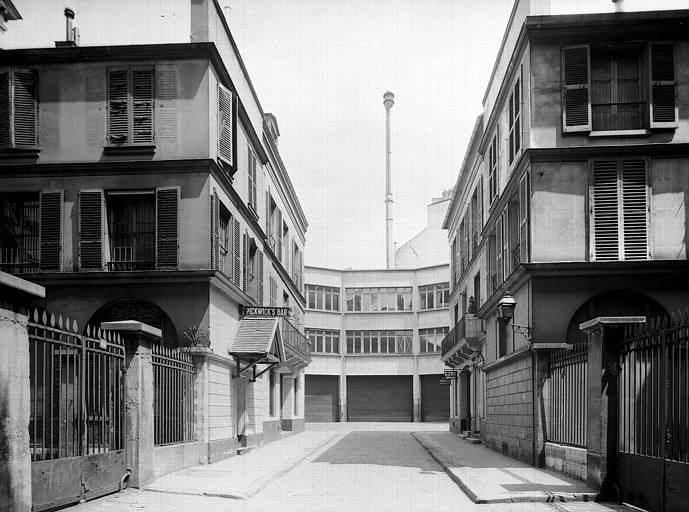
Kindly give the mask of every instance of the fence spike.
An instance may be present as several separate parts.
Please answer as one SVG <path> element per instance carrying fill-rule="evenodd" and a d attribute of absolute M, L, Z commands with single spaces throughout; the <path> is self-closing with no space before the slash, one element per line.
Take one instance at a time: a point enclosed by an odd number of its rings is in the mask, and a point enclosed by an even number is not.
<path fill-rule="evenodd" d="M 76 333 L 78 332 L 78 325 L 76 320 L 74 318 L 73 322 L 72 327 L 73 332 Z"/>
<path fill-rule="evenodd" d="M 34 322 L 38 322 L 39 317 L 38 313 L 38 309 L 36 307 L 33 312 L 33 316 Z"/>
<path fill-rule="evenodd" d="M 42 323 L 42 324 L 47 326 L 49 324 L 47 323 L 48 321 L 47 313 L 44 309 L 42 316 L 41 315 Z"/>
<path fill-rule="evenodd" d="M 63 315 L 59 314 L 57 320 L 57 325 L 61 330 L 63 327 L 63 321 L 62 316 Z"/>
<path fill-rule="evenodd" d="M 50 325 L 51 327 L 55 327 L 56 325 L 56 320 L 54 314 L 51 314 L 50 317 Z"/>

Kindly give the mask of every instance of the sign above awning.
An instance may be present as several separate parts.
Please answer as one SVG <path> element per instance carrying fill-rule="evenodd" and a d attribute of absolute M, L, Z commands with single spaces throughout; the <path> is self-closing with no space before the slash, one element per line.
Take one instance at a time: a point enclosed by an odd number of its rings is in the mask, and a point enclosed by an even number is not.
<path fill-rule="evenodd" d="M 276 317 L 289 316 L 292 308 L 286 307 L 270 307 L 252 306 L 248 306 L 244 305 L 241 309 L 242 314 L 246 317 Z"/>

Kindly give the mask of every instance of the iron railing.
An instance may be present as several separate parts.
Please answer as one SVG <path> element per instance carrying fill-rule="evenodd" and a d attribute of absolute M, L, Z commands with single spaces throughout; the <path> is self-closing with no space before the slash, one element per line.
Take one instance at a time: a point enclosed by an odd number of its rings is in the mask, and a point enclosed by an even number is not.
<path fill-rule="evenodd" d="M 284 342 L 304 355 L 310 358 L 311 350 L 311 346 L 308 338 L 304 335 L 292 324 L 284 317 L 282 319 L 281 332 Z"/>
<path fill-rule="evenodd" d="M 28 324 L 30 375 L 30 400 L 29 447 L 32 461 L 51 460 L 106 452 L 123 449 L 124 415 L 123 365 L 124 361 L 124 346 L 118 335 L 87 326 L 86 335 L 78 334 L 76 322 L 44 313 L 40 314 L 35 310 Z"/>
<path fill-rule="evenodd" d="M 152 345 L 153 380 L 154 388 L 154 445 L 166 445 L 180 443 L 191 442 L 195 440 L 194 406 L 194 366 L 189 355 L 182 353 L 157 345 Z"/>
<path fill-rule="evenodd" d="M 551 398 L 549 434 L 549 441 L 556 443 L 582 447 L 586 447 L 587 403 L 587 361 L 588 355 L 587 342 L 583 341 L 574 345 L 572 350 L 563 349 L 555 351 L 552 355 L 549 365 L 550 373 Z"/>
<path fill-rule="evenodd" d="M 465 339 L 471 339 L 478 338 L 483 332 L 483 320 L 471 314 L 467 314 L 460 319 L 454 327 L 441 342 L 441 358 L 451 351 L 451 350 Z"/>

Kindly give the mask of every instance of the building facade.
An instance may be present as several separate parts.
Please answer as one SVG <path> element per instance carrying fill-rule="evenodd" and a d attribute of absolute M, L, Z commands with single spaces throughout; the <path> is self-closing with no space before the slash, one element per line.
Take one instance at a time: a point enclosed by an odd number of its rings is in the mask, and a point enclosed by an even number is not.
<path fill-rule="evenodd" d="M 688 270 L 686 245 L 689 138 L 687 68 L 689 45 L 685 29 L 688 10 L 625 12 L 624 1 L 597 7 L 617 12 L 589 14 L 572 12 L 579 7 L 555 2 L 516 1 L 459 176 L 445 223 L 452 255 L 450 308 L 454 327 L 443 342 L 442 360 L 461 372 L 451 392 L 458 406 L 451 420 L 452 431 L 470 430 L 491 448 L 536 465 L 549 465 L 600 486 L 607 471 L 601 463 L 601 432 L 610 426 L 607 417 L 629 420 L 629 408 L 600 414 L 600 376 L 609 367 L 591 366 L 591 345 L 581 327 L 594 318 L 641 316 L 650 319 L 686 308 Z M 500 314 L 499 305 L 516 302 L 511 319 Z M 611 340 L 608 348 L 623 366 L 626 357 Z M 623 494 L 631 492 L 621 468 L 618 475 Z M 608 448 L 618 456 L 616 442 Z"/>
<path fill-rule="evenodd" d="M 306 332 L 311 344 L 312 362 L 306 370 L 306 421 L 446 421 L 449 415 L 449 386 L 442 382 L 443 366 L 439 359 L 440 341 L 448 331 L 447 301 L 449 294 L 447 254 L 436 250 L 442 233 L 441 223 L 449 201 L 448 193 L 428 206 L 428 227 L 396 251 L 394 270 L 337 270 L 306 266 Z"/>
<path fill-rule="evenodd" d="M 5 39 L 0 79 L 0 269 L 45 286 L 47 296 L 39 305 L 56 314 L 67 315 L 80 327 L 133 319 L 160 330 L 159 345 L 171 350 L 201 348 L 203 362 L 196 381 L 196 426 L 176 464 L 192 465 L 220 460 L 243 448 L 279 438 L 282 431 L 304 429 L 304 368 L 309 361 L 308 343 L 302 332 L 304 311 L 303 256 L 307 222 L 277 147 L 278 129 L 276 118 L 262 109 L 218 1 L 169 2 L 173 16 L 163 16 L 136 2 L 114 8 L 104 3 L 87 3 L 72 18 L 82 31 L 65 30 L 65 16 L 52 4 L 27 6 Z M 160 464 L 156 475 L 179 468 Z"/>

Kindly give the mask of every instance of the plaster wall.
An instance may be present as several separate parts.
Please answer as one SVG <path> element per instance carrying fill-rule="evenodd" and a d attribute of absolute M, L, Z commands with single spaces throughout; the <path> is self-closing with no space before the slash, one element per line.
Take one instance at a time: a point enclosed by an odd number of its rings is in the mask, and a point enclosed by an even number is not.
<path fill-rule="evenodd" d="M 416 359 L 417 368 L 417 372 L 419 375 L 434 374 L 442 374 L 445 366 L 440 359 L 440 354 L 436 354 L 418 355 Z"/>
<path fill-rule="evenodd" d="M 305 372 L 308 375 L 341 375 L 341 360 L 340 356 L 332 356 L 312 354 L 312 362 L 306 367 Z"/>
<path fill-rule="evenodd" d="M 651 189 L 652 193 L 651 208 L 651 222 L 650 229 L 653 259 L 687 259 L 687 242 L 689 238 L 689 158 L 682 159 L 653 159 L 651 163 Z"/>
<path fill-rule="evenodd" d="M 215 287 L 210 287 L 210 302 L 209 306 L 210 320 L 210 330 L 211 346 L 216 354 L 226 357 L 228 357 L 228 351 L 234 339 L 239 323 L 240 318 L 239 309 L 239 304 L 234 300 L 229 297 Z"/>
<path fill-rule="evenodd" d="M 346 330 L 410 330 L 415 327 L 414 316 L 410 313 L 398 313 L 376 312 L 374 313 L 350 313 L 345 316 L 343 322 L 343 328 Z"/>
<path fill-rule="evenodd" d="M 230 364 L 216 360 L 212 360 L 209 365 L 208 409 L 209 431 L 209 441 L 215 441 L 236 436 L 236 387 L 232 381 L 231 375 L 234 369 Z"/>
<path fill-rule="evenodd" d="M 370 355 L 358 356 L 354 356 L 350 355 L 344 359 L 344 368 L 347 375 L 414 375 L 414 359 L 411 355 L 405 356 L 374 356 Z"/>
<path fill-rule="evenodd" d="M 446 327 L 450 325 L 450 317 L 447 309 L 440 309 L 438 310 L 433 310 L 423 311 L 418 313 L 418 329 L 432 328 L 437 327 Z"/>
<path fill-rule="evenodd" d="M 313 310 L 307 310 L 307 324 L 308 328 L 319 329 L 327 329 L 340 331 L 342 326 L 342 316 L 338 313 L 331 313 L 317 312 Z"/>

